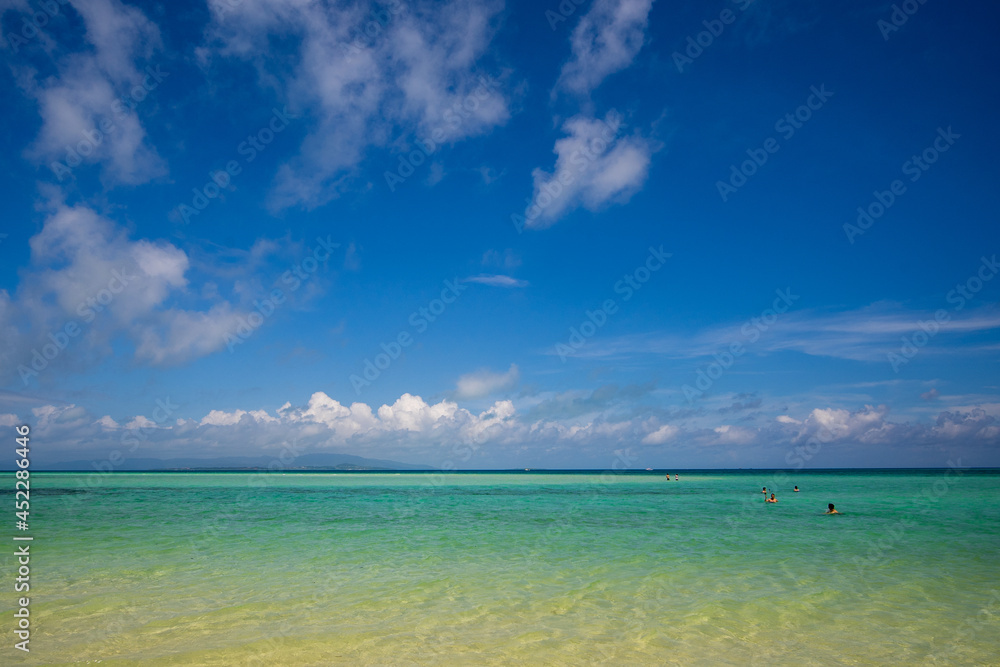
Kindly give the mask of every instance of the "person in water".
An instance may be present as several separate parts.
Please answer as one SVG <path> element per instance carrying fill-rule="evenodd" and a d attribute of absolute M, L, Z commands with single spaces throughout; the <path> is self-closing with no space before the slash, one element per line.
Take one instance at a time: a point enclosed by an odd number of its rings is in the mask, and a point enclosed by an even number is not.
<path fill-rule="evenodd" d="M 675 481 L 679 481 L 679 475 L 675 474 Z"/>
<path fill-rule="evenodd" d="M 778 502 L 776 498 L 774 493 L 772 493 L 769 499 L 765 498 L 765 502 L 772 503 L 776 503 Z"/>
<path fill-rule="evenodd" d="M 839 513 L 835 508 L 834 504 L 833 503 L 829 503 L 827 512 L 824 513 L 827 514 L 839 514 Z"/>
<path fill-rule="evenodd" d="M 767 488 L 765 487 L 762 488 L 762 492 L 766 497 L 767 492 Z"/>
<path fill-rule="evenodd" d="M 794 492 L 799 492 L 799 487 L 798 489 L 797 485 L 793 488 Z"/>

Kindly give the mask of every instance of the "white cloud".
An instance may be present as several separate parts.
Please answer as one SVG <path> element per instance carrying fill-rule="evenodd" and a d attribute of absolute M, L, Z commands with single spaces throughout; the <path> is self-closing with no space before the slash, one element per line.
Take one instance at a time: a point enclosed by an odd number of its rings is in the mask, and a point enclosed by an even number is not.
<path fill-rule="evenodd" d="M 402 395 L 393 405 L 383 405 L 378 410 L 378 416 L 383 426 L 389 430 L 402 430 L 418 432 L 424 432 L 454 420 L 459 408 L 455 402 L 443 401 L 434 405 L 427 404 L 422 398 L 407 393 Z"/>
<path fill-rule="evenodd" d="M 802 449 L 812 452 L 811 437 L 816 436 L 824 445 L 824 457 L 811 463 L 830 462 L 833 452 L 853 452 L 852 457 L 869 455 L 882 464 L 893 451 L 909 451 L 910 459 L 942 464 L 951 456 L 988 461 L 1000 441 L 1000 420 L 982 409 L 942 412 L 930 423 L 895 423 L 888 421 L 885 409 L 868 406 L 854 411 L 829 408 L 814 408 L 801 423 L 774 422 L 761 428 L 723 424 L 693 430 L 676 424 L 660 425 L 655 417 L 615 418 L 609 415 L 555 420 L 529 418 L 519 413 L 511 400 L 498 401 L 477 415 L 446 399 L 431 405 L 418 396 L 406 394 L 376 410 L 361 402 L 346 407 L 323 392 L 315 392 L 305 406 L 284 405 L 272 414 L 262 410 L 210 410 L 201 420 L 142 416 L 96 419 L 80 406 L 38 405 L 27 420 L 6 416 L 6 422 L 32 423 L 32 435 L 47 442 L 45 456 L 71 460 L 92 456 L 106 458 L 111 448 L 142 457 L 265 455 L 278 452 L 290 442 L 301 452 L 344 452 L 365 456 L 440 465 L 464 452 L 477 458 L 459 457 L 463 467 L 482 467 L 483 460 L 500 466 L 516 465 L 553 452 L 594 466 L 611 465 L 607 454 L 644 445 L 669 445 L 678 453 L 710 450 L 725 458 L 754 446 L 754 456 L 770 456 L 777 462 Z M 658 451 L 642 448 L 647 457 Z"/>
<path fill-rule="evenodd" d="M 115 0 L 93 0 L 86 2 L 74 2 L 73 6 L 83 19 L 89 49 L 65 56 L 57 64 L 57 75 L 38 82 L 34 71 L 23 70 L 19 80 L 24 91 L 38 102 L 42 125 L 39 135 L 28 152 L 30 156 L 49 165 L 59 160 L 64 167 L 53 171 L 62 181 L 76 164 L 72 155 L 77 155 L 83 162 L 102 164 L 102 179 L 109 184 L 139 184 L 166 173 L 165 164 L 146 140 L 146 133 L 136 114 L 121 105 L 122 96 L 137 103 L 147 96 L 158 82 L 139 66 L 140 61 L 147 61 L 161 46 L 159 30 L 140 10 Z"/>
<path fill-rule="evenodd" d="M 885 440 L 895 426 L 885 420 L 888 409 L 884 406 L 866 406 L 861 410 L 852 412 L 844 409 L 814 409 L 804 421 L 798 435 L 798 441 L 814 435 L 822 441 L 832 441 L 850 439 L 869 442 Z"/>
<path fill-rule="evenodd" d="M 780 415 L 776 417 L 776 421 L 783 424 L 800 424 L 803 423 L 787 415 Z"/>
<path fill-rule="evenodd" d="M 680 430 L 678 427 L 668 424 L 659 427 L 657 430 L 646 435 L 641 441 L 643 444 L 652 445 L 661 445 L 673 439 L 679 434 Z"/>
<path fill-rule="evenodd" d="M 653 148 L 648 140 L 638 135 L 619 136 L 624 121 L 617 112 L 611 111 L 603 121 L 580 114 L 569 119 L 562 125 L 567 136 L 556 141 L 553 151 L 557 157 L 554 171 L 550 174 L 537 167 L 533 172 L 534 190 L 532 202 L 525 214 L 525 227 L 538 229 L 549 227 L 564 215 L 580 205 L 594 212 L 610 203 L 625 203 L 642 186 L 646 179 Z"/>
<path fill-rule="evenodd" d="M 111 342 L 122 334 L 133 342 L 136 360 L 154 364 L 174 363 L 213 352 L 224 345 L 227 333 L 236 329 L 239 315 L 228 302 L 213 299 L 216 303 L 203 311 L 166 306 L 170 301 L 185 294 L 190 263 L 186 254 L 168 241 L 131 240 L 126 232 L 89 208 L 55 203 L 40 232 L 30 239 L 31 255 L 29 265 L 22 273 L 19 290 L 12 296 L 0 290 L 0 312 L 6 325 L 0 329 L 0 359 L 8 377 L 19 375 L 18 366 L 30 370 L 34 351 L 52 342 L 51 336 L 64 337 L 66 350 L 45 365 L 83 368 L 111 353 Z M 70 345 L 65 329 L 69 322 L 78 327 Z"/>
<path fill-rule="evenodd" d="M 293 411 L 288 403 L 279 412 L 282 417 L 295 421 L 322 423 L 333 431 L 336 437 L 346 439 L 359 434 L 364 434 L 377 428 L 379 424 L 371 408 L 367 404 L 356 402 L 347 407 L 322 392 L 316 392 L 311 397 L 306 409 L 302 411 Z"/>
<path fill-rule="evenodd" d="M 271 416 L 264 410 L 258 410 L 246 411 L 238 409 L 232 412 L 227 412 L 219 410 L 213 410 L 200 421 L 200 425 L 231 426 L 239 423 L 244 417 L 248 417 L 255 422 L 260 423 L 277 423 L 279 420 Z"/>
<path fill-rule="evenodd" d="M 120 428 L 120 424 L 108 415 L 105 415 L 95 422 L 97 424 L 101 426 L 106 429 L 116 429 Z"/>
<path fill-rule="evenodd" d="M 595 0 L 589 12 L 583 16 L 572 33 L 572 57 L 563 68 L 557 89 L 562 88 L 577 94 L 589 94 L 609 75 L 627 68 L 632 62 L 643 45 L 652 0 Z"/>
<path fill-rule="evenodd" d="M 156 422 L 142 415 L 139 415 L 124 425 L 126 429 L 143 429 L 154 428 L 157 426 Z"/>
<path fill-rule="evenodd" d="M 220 426 L 237 424 L 246 412 L 242 410 L 237 410 L 231 413 L 227 413 L 219 410 L 213 410 L 200 421 L 200 425 L 213 425 Z"/>
<path fill-rule="evenodd" d="M 722 425 L 713 429 L 717 436 L 715 440 L 712 444 L 732 444 L 737 445 L 748 444 L 754 441 L 757 436 L 757 432 L 751 429 L 729 425 Z"/>
<path fill-rule="evenodd" d="M 457 383 L 456 398 L 463 399 L 481 398 L 499 392 L 511 389 L 516 385 L 520 378 L 519 370 L 516 364 L 511 364 L 510 368 L 504 373 L 495 373 L 488 370 L 483 370 L 461 376 Z"/>
<path fill-rule="evenodd" d="M 300 204 L 311 209 L 331 200 L 347 187 L 354 170 L 367 156 L 369 147 L 388 147 L 401 136 L 409 142 L 430 137 L 437 128 L 443 132 L 434 143 L 452 142 L 484 133 L 505 122 L 509 115 L 506 101 L 495 85 L 483 86 L 478 67 L 495 30 L 494 22 L 503 5 L 499 0 L 435 2 L 397 2 L 378 7 L 388 12 L 381 23 L 372 20 L 368 5 L 348 6 L 274 0 L 241 3 L 232 9 L 228 0 L 211 0 L 213 22 L 208 32 L 214 52 L 255 61 L 264 86 L 276 87 L 292 107 L 316 119 L 297 156 L 279 169 L 271 202 L 278 209 Z M 301 39 L 292 71 L 268 55 L 269 38 L 294 35 Z M 355 35 L 370 28 L 375 35 L 357 42 Z M 383 155 L 389 169 L 396 168 L 396 156 Z"/>
<path fill-rule="evenodd" d="M 475 276 L 467 277 L 462 280 L 465 282 L 469 282 L 482 284 L 499 287 L 513 288 L 524 287 L 528 285 L 529 282 L 504 275 L 492 275 L 482 274 Z"/>

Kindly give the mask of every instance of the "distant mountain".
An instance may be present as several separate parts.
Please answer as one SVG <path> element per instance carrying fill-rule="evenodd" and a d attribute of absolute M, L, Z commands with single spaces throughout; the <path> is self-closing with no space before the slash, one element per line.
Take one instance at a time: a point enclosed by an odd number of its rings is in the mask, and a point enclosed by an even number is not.
<path fill-rule="evenodd" d="M 159 459 L 153 458 L 128 458 L 120 465 L 115 467 L 115 471 L 180 470 L 208 470 L 215 469 L 238 470 L 265 470 L 273 464 L 282 465 L 274 456 L 257 456 L 255 457 L 230 457 L 206 459 L 192 458 Z M 347 454 L 315 453 L 300 456 L 279 468 L 283 470 L 434 470 L 433 467 L 386 460 L 371 459 Z M 57 463 L 32 465 L 32 470 L 41 471 L 94 471 L 96 462 L 89 459 Z M 10 470 L 12 467 L 4 466 L 0 469 Z"/>

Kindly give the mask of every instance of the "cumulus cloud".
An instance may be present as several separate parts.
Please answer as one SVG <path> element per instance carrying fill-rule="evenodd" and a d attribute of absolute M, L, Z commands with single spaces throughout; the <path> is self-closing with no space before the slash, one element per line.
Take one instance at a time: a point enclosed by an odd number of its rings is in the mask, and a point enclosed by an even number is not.
<path fill-rule="evenodd" d="M 105 415 L 96 421 L 95 423 L 105 428 L 105 429 L 112 430 L 120 428 L 120 424 L 108 415 Z"/>
<path fill-rule="evenodd" d="M 591 8 L 575 27 L 571 37 L 572 57 L 564 66 L 557 87 L 579 94 L 589 94 L 609 75 L 627 68 L 632 62 L 643 45 L 652 0 L 595 0 Z"/>
<path fill-rule="evenodd" d="M 273 423 L 279 421 L 271 416 L 265 410 L 255 410 L 251 411 L 237 410 L 228 413 L 220 410 L 212 410 L 200 421 L 200 425 L 229 426 L 238 424 L 245 416 L 257 423 Z"/>
<path fill-rule="evenodd" d="M 117 0 L 95 0 L 72 3 L 86 27 L 87 49 L 66 55 L 56 63 L 57 75 L 39 81 L 34 71 L 22 70 L 18 80 L 25 92 L 37 101 L 42 121 L 41 130 L 28 152 L 31 157 L 50 166 L 59 180 L 64 180 L 78 161 L 102 165 L 102 179 L 108 184 L 139 184 L 165 174 L 165 164 L 147 140 L 146 133 L 137 115 L 122 103 L 123 98 L 134 105 L 145 99 L 165 75 L 157 69 L 155 76 L 142 67 L 162 45 L 159 30 L 138 8 L 125 5 Z"/>
<path fill-rule="evenodd" d="M 550 173 L 538 168 L 533 171 L 534 191 L 530 206 L 525 210 L 524 227 L 542 229 L 551 226 L 567 213 L 580 206 L 595 211 L 611 203 L 624 203 L 641 188 L 646 179 L 653 149 L 651 142 L 637 134 L 621 136 L 623 120 L 617 112 L 611 111 L 601 120 L 582 114 L 568 119 L 562 127 L 567 136 L 556 141 L 553 151 L 557 156 L 554 171 Z"/>
<path fill-rule="evenodd" d="M 600 467 L 611 452 L 641 445 L 665 447 L 673 454 L 710 451 L 726 460 L 752 448 L 755 459 L 768 453 L 778 461 L 800 450 L 814 452 L 813 436 L 823 443 L 826 467 L 836 460 L 835 452 L 848 450 L 877 457 L 904 447 L 912 454 L 911 460 L 943 465 L 948 457 L 988 457 L 1000 443 L 1000 421 L 982 409 L 942 412 L 929 423 L 890 423 L 884 409 L 869 406 L 853 411 L 817 407 L 804 418 L 757 427 L 721 424 L 699 428 L 660 423 L 656 417 L 619 417 L 590 415 L 585 418 L 533 419 L 506 399 L 476 414 L 447 399 L 433 404 L 416 395 L 404 394 L 392 403 L 374 407 L 359 402 L 346 406 L 323 392 L 315 392 L 304 406 L 286 404 L 271 413 L 264 410 L 210 410 L 199 419 L 176 419 L 178 407 L 168 397 L 147 415 L 95 418 L 79 405 L 39 405 L 22 415 L 4 414 L 0 423 L 32 423 L 32 435 L 48 443 L 41 460 L 72 460 L 90 457 L 107 457 L 111 449 L 118 449 L 130 457 L 204 457 L 277 454 L 293 442 L 300 453 L 338 452 L 440 466 L 457 458 L 466 467 L 483 467 L 482 462 L 514 467 L 529 459 L 554 452 Z M 664 450 L 641 448 L 649 455 Z"/>
<path fill-rule="evenodd" d="M 190 264 L 187 254 L 169 242 L 142 239 L 132 240 L 125 231 L 87 207 L 55 203 L 40 232 L 30 239 L 31 259 L 14 296 L 0 289 L 0 318 L 6 324 L 0 329 L 1 359 L 6 381 L 18 376 L 25 382 L 50 366 L 83 368 L 111 353 L 111 342 L 121 335 L 131 340 L 137 361 L 154 364 L 173 363 L 213 352 L 223 346 L 227 333 L 237 328 L 239 315 L 228 302 L 218 300 L 205 310 L 182 309 L 169 303 L 185 294 L 188 284 L 186 277 Z M 35 352 L 47 345 L 59 345 L 67 351 L 52 358 L 35 359 Z M 67 333 L 67 325 L 75 326 L 74 333 Z"/>
<path fill-rule="evenodd" d="M 499 392 L 511 389 L 517 384 L 520 378 L 519 370 L 516 364 L 511 364 L 510 368 L 504 373 L 495 373 L 488 370 L 484 370 L 464 375 L 457 381 L 456 398 L 463 399 L 481 398 Z"/>
<path fill-rule="evenodd" d="M 432 139 L 436 145 L 482 134 L 509 119 L 507 104 L 496 83 L 482 77 L 480 62 L 494 33 L 496 17 L 503 5 L 500 0 L 453 0 L 449 2 L 394 2 L 378 7 L 378 21 L 367 4 L 345 5 L 267 0 L 234 5 L 226 0 L 211 0 L 213 21 L 208 31 L 210 47 L 199 51 L 206 58 L 214 54 L 251 60 L 259 69 L 263 86 L 277 87 L 292 107 L 316 119 L 297 156 L 279 169 L 271 202 L 276 209 L 299 205 L 311 208 L 322 205 L 345 189 L 355 168 L 366 158 L 369 147 L 388 147 L 401 136 L 413 141 Z M 300 39 L 290 72 L 286 69 L 288 60 L 270 57 L 270 39 L 295 35 Z"/>
<path fill-rule="evenodd" d="M 853 411 L 829 408 L 813 410 L 804 421 L 795 439 L 800 440 L 815 436 L 822 441 L 833 441 L 850 439 L 861 442 L 879 442 L 887 440 L 897 426 L 885 420 L 889 409 L 883 405 L 876 407 L 868 405 L 861 410 Z"/>

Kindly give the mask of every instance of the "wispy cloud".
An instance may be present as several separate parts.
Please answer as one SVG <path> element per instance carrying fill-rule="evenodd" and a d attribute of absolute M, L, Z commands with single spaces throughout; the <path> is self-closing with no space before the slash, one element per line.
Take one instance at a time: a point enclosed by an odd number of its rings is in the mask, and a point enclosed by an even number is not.
<path fill-rule="evenodd" d="M 571 36 L 572 58 L 564 65 L 556 90 L 564 89 L 573 93 L 585 95 L 596 89 L 606 77 L 630 66 L 644 43 L 652 0 L 595 0 L 591 9 L 581 19 Z"/>
<path fill-rule="evenodd" d="M 794 351 L 810 355 L 862 361 L 886 362 L 886 355 L 900 348 L 902 338 L 920 330 L 920 323 L 934 320 L 933 312 L 905 310 L 897 304 L 881 302 L 863 308 L 835 313 L 815 311 L 790 312 L 782 315 L 763 332 L 754 327 L 760 338 L 747 345 L 748 351 L 759 353 Z M 744 323 L 718 326 L 691 333 L 658 331 L 634 334 L 589 342 L 574 355 L 580 358 L 621 359 L 644 355 L 654 355 L 683 359 L 711 356 L 735 342 L 748 342 Z M 921 353 L 978 353 L 994 351 L 996 344 L 975 341 L 973 335 L 1000 329 L 1000 313 L 995 308 L 986 307 L 951 315 L 949 321 L 942 323 L 932 342 L 923 347 Z"/>
<path fill-rule="evenodd" d="M 463 278 L 464 282 L 472 282 L 496 287 L 515 288 L 528 286 L 529 282 L 504 275 L 495 275 L 482 274 Z"/>
<path fill-rule="evenodd" d="M 623 135 L 624 120 L 616 111 L 610 111 L 603 120 L 580 114 L 568 119 L 563 126 L 566 136 L 556 141 L 553 151 L 556 155 L 555 167 L 551 173 L 537 167 L 532 173 L 534 188 L 531 204 L 525 211 L 525 227 L 544 230 L 569 212 L 581 206 L 594 212 L 609 204 L 627 202 L 645 183 L 654 146 L 651 141 L 637 134 Z"/>
<path fill-rule="evenodd" d="M 509 119 L 506 99 L 497 91 L 478 101 L 473 111 L 463 110 L 460 123 L 449 122 L 463 103 L 481 84 L 478 66 L 494 34 L 496 17 L 504 5 L 499 0 L 435 2 L 391 2 L 382 8 L 388 20 L 373 22 L 368 5 L 347 6 L 265 0 L 235 4 L 219 0 L 210 3 L 214 19 L 209 29 L 209 47 L 200 51 L 205 59 L 215 55 L 249 60 L 258 67 L 263 87 L 275 86 L 291 107 L 316 119 L 297 156 L 279 168 L 271 201 L 276 209 L 299 205 L 313 209 L 338 196 L 349 184 L 355 168 L 369 156 L 369 148 L 429 138 L 437 128 L 447 136 L 434 138 L 435 143 L 457 141 L 486 132 Z M 285 60 L 269 57 L 272 38 L 300 37 L 291 72 L 287 71 Z M 375 35 L 360 42 L 355 35 L 368 26 L 376 26 Z"/>
<path fill-rule="evenodd" d="M 36 71 L 24 69 L 18 79 L 23 89 L 38 102 L 42 125 L 36 140 L 27 152 L 33 158 L 48 165 L 61 182 L 80 163 L 101 164 L 103 180 L 109 185 L 143 183 L 166 173 L 166 165 L 147 140 L 146 132 L 138 116 L 122 103 L 134 105 L 146 98 L 166 74 L 143 66 L 161 47 L 160 29 L 137 8 L 125 5 L 117 0 L 96 0 L 72 5 L 82 16 L 86 31 L 87 49 L 65 55 L 56 62 L 57 75 L 38 82 Z"/>
<path fill-rule="evenodd" d="M 520 371 L 516 364 L 511 364 L 510 368 L 505 373 L 496 373 L 485 369 L 461 376 L 458 380 L 455 395 L 459 399 L 469 399 L 480 398 L 511 389 L 516 386 L 520 379 Z"/>

